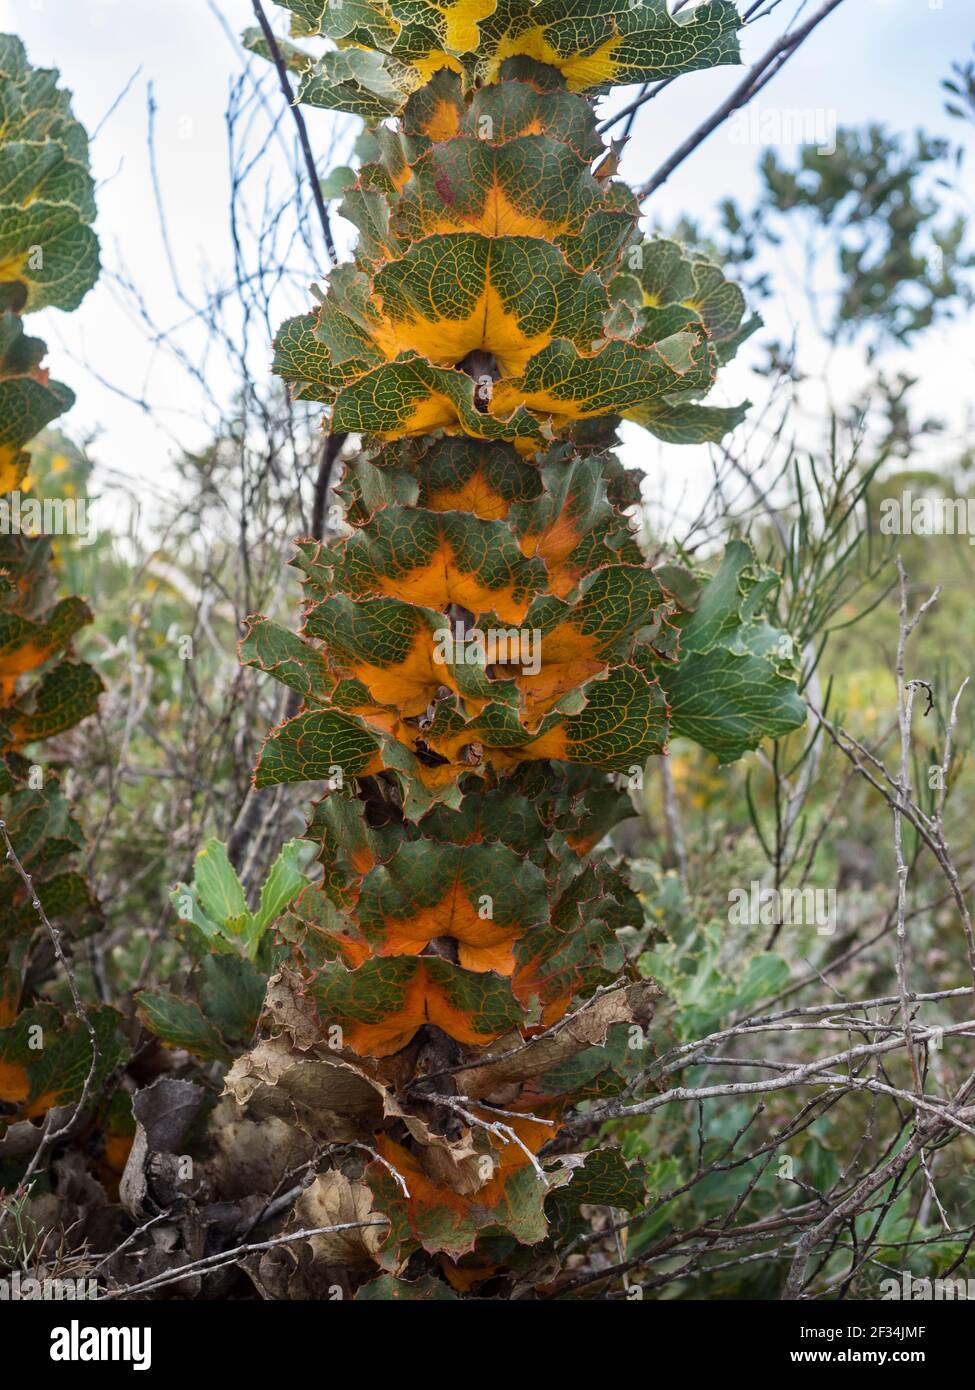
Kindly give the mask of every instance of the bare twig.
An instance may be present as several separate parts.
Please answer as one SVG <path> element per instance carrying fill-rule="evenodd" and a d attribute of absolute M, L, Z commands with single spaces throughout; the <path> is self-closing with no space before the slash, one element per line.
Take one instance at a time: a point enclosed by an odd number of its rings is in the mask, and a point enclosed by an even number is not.
<path fill-rule="evenodd" d="M 338 259 L 319 178 L 303 115 L 299 106 L 295 101 L 286 66 L 275 36 L 259 0 L 252 0 L 254 11 L 278 75 L 280 86 L 293 116 L 303 157 L 305 162 L 330 264 L 335 265 Z"/>
<path fill-rule="evenodd" d="M 387 1218 L 381 1216 L 376 1218 L 290 1232 L 262 1241 L 238 1246 L 200 1259 L 136 1284 L 111 1290 L 100 1296 L 100 1301 L 107 1301 L 146 1293 L 197 1274 L 208 1274 L 236 1262 L 246 1255 L 257 1253 L 320 1235 L 389 1224 Z"/>
<path fill-rule="evenodd" d="M 671 175 L 732 113 L 756 95 L 775 75 L 822 21 L 838 7 L 842 0 L 826 0 L 819 10 L 797 29 L 782 35 L 758 61 L 719 107 L 684 141 L 637 191 L 637 195 L 642 202 L 667 181 Z"/>

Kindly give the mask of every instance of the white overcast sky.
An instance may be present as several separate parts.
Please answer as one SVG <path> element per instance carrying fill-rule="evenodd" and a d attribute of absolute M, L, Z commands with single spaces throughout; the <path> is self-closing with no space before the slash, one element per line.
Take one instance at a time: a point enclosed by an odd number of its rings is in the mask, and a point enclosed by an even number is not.
<path fill-rule="evenodd" d="M 146 88 L 152 82 L 157 106 L 157 148 L 174 255 L 188 286 L 225 279 L 231 264 L 224 115 L 229 83 L 240 70 L 241 54 L 218 23 L 216 8 L 235 35 L 254 20 L 247 0 L 0 0 L 0 29 L 20 35 L 34 65 L 57 66 L 74 94 L 75 111 L 90 131 L 95 129 L 131 78 L 131 87 L 93 141 L 93 164 L 100 186 L 98 228 L 107 267 L 126 267 L 161 323 L 176 323 L 184 315 L 172 289 L 157 225 L 146 151 Z M 951 62 L 971 55 L 975 33 L 975 0 L 844 0 L 759 98 L 762 108 L 806 109 L 844 125 L 876 120 L 907 132 L 918 126 L 959 137 L 963 128 L 943 115 L 940 83 Z M 191 448 L 207 442 L 202 405 L 188 379 L 153 348 L 105 278 L 72 316 L 49 311 L 33 321 L 49 342 L 51 371 L 74 387 L 79 400 L 64 424 L 79 435 L 97 431 L 94 453 L 103 463 L 150 488 L 172 476 L 167 465 L 179 443 Z M 684 211 L 704 217 L 722 196 L 733 195 L 746 206 L 756 186 L 754 168 L 761 151 L 726 129 L 717 131 L 660 190 L 647 211 L 665 223 Z M 729 68 L 682 77 L 640 114 L 622 171 L 633 182 L 646 178 L 736 83 L 742 70 Z M 893 356 L 890 362 L 924 378 L 923 406 L 948 417 L 956 434 L 963 429 L 971 402 L 975 340 L 968 325 L 932 333 L 925 349 Z M 706 451 L 665 449 L 639 431 L 628 437 L 627 461 L 645 466 L 650 496 L 674 496 L 674 487 L 705 487 Z M 783 0 L 774 14 L 745 32 L 745 61 L 755 61 L 800 6 L 797 0 Z M 780 338 L 794 325 L 808 338 L 803 296 L 786 282 L 769 324 Z M 857 351 L 834 356 L 830 374 L 837 403 L 864 378 L 865 367 Z M 761 390 L 744 365 L 731 374 L 724 393 L 728 401 Z M 325 150 L 335 117 L 312 112 L 311 131 L 317 150 Z M 148 414 L 103 384 L 108 381 L 127 394 L 153 402 Z M 265 0 L 278 33 L 285 33 L 287 15 Z M 268 369 L 271 351 L 254 370 Z"/>

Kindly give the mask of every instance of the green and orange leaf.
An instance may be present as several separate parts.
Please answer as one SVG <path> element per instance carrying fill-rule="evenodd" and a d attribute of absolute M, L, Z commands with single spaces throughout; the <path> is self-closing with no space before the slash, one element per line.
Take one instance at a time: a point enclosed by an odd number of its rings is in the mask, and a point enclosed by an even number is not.
<path fill-rule="evenodd" d="M 664 0 L 599 4 L 594 0 L 455 0 L 455 4 L 436 4 L 429 0 L 371 0 L 367 3 L 310 3 L 306 0 L 279 0 L 295 17 L 295 35 L 330 37 L 339 48 L 304 66 L 299 99 L 310 104 L 351 111 L 368 119 L 397 112 L 408 94 L 422 87 L 438 69 L 447 68 L 463 74 L 466 83 L 497 81 L 508 58 L 529 59 L 561 74 L 573 92 L 596 92 L 615 84 L 647 82 L 738 60 L 736 32 L 741 20 L 731 0 L 713 0 L 683 14 L 671 15 Z M 357 70 L 358 82 L 353 82 L 342 59 L 362 50 L 371 61 Z"/>
<path fill-rule="evenodd" d="M 345 1044 L 358 1054 L 384 1058 L 403 1049 L 420 1029 L 432 1024 L 459 1042 L 480 1045 L 493 1041 L 521 1021 L 522 1011 L 507 981 L 493 972 L 479 973 L 463 969 L 440 957 L 411 955 L 369 959 L 353 971 L 338 964 L 324 968 L 311 986 L 323 1027 L 340 1026 Z"/>

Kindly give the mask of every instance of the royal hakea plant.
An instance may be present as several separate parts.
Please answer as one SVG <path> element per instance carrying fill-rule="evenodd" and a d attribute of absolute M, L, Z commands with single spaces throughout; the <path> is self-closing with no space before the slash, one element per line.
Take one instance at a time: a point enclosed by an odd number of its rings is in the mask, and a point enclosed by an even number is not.
<path fill-rule="evenodd" d="M 71 390 L 51 378 L 43 364 L 46 344 L 25 332 L 23 314 L 49 307 L 75 309 L 98 277 L 98 243 L 91 226 L 95 210 L 87 137 L 54 70 L 31 68 L 19 39 L 0 34 L 0 818 L 4 823 L 0 854 L 0 1138 L 8 1123 L 34 1118 L 81 1095 L 94 1056 L 90 1034 L 77 1017 L 39 999 L 39 986 L 52 975 L 51 944 L 40 914 L 78 937 L 99 927 L 99 912 L 88 885 L 73 862 L 84 841 L 54 773 L 37 761 L 38 741 L 67 731 L 93 710 L 102 685 L 95 671 L 71 656 L 71 637 L 92 618 L 86 603 L 73 596 L 56 601 L 50 537 L 26 445 L 74 402 Z M 99 1038 L 99 1074 L 105 1076 L 122 1054 L 114 1009 L 93 1009 L 89 1019 Z M 0 1159 L 0 1187 L 6 1174 Z"/>
<path fill-rule="evenodd" d="M 773 581 L 743 543 L 733 543 L 712 578 L 646 564 L 629 520 L 639 481 L 612 452 L 619 419 L 635 420 L 668 443 L 719 440 L 745 411 L 703 404 L 720 368 L 751 329 L 741 292 L 711 263 L 668 240 L 642 240 L 636 203 L 597 131 L 592 98 L 613 84 L 656 80 L 736 59 L 737 9 L 725 0 L 671 18 L 663 0 L 613 5 L 612 0 L 470 0 L 436 6 L 424 0 L 288 0 L 295 35 L 324 35 L 338 46 L 317 60 L 288 44 L 283 59 L 301 77 L 300 101 L 362 114 L 370 125 L 340 211 L 360 232 L 353 261 L 336 269 L 311 310 L 281 327 L 274 367 L 299 399 L 323 402 L 326 429 L 362 439 L 338 489 L 345 513 L 338 540 L 297 542 L 305 605 L 299 636 L 262 617 L 250 620 L 240 654 L 299 693 L 302 708 L 267 737 L 256 772 L 257 787 L 310 780 L 325 788 L 309 826 L 323 870 L 278 927 L 286 957 L 269 982 L 261 1041 L 230 1070 L 227 1088 L 252 1114 L 303 1129 L 331 1158 L 293 1214 L 300 1226 L 369 1219 L 375 1224 L 313 1241 L 310 1258 L 287 1265 L 286 1291 L 299 1296 L 326 1279 L 366 1297 L 490 1295 L 559 1284 L 558 1256 L 587 1202 L 632 1209 L 645 1199 L 640 1178 L 611 1147 L 580 1154 L 561 1127 L 569 1111 L 616 1092 L 647 1063 L 656 986 L 625 959 L 620 931 L 645 927 L 640 904 L 610 852 L 591 853 L 632 807 L 645 767 L 676 733 L 729 761 L 804 722 L 790 639 L 763 618 Z M 270 1288 L 280 1288 L 281 1260 L 261 1264 Z"/>

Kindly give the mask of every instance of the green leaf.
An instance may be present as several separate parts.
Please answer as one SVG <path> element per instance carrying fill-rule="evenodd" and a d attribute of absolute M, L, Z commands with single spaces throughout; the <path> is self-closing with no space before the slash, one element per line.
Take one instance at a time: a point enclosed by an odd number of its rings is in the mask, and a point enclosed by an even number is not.
<path fill-rule="evenodd" d="M 735 994 L 735 1006 L 736 1010 L 748 1007 L 763 999 L 777 995 L 789 981 L 790 973 L 788 963 L 781 957 L 773 953 L 761 953 L 750 960 L 746 970 L 738 984 Z"/>
<path fill-rule="evenodd" d="M 271 732 L 263 746 L 255 775 L 256 787 L 309 780 L 330 779 L 337 767 L 348 778 L 367 775 L 381 768 L 382 762 L 379 756 L 380 742 L 357 718 L 330 709 L 308 711 L 289 720 Z"/>
<path fill-rule="evenodd" d="M 69 94 L 57 86 L 58 71 L 31 67 L 21 40 L 12 35 L 0 35 L 0 265 L 0 307 L 31 311 L 52 305 L 67 311 L 76 307 L 99 275 L 98 240 L 88 224 L 95 218 L 94 185 L 88 166 L 87 132 L 72 115 Z"/>
<path fill-rule="evenodd" d="M 85 663 L 63 661 L 46 673 L 38 686 L 29 693 L 25 708 L 18 707 L 3 714 L 17 743 L 24 744 L 51 737 L 73 727 L 95 710 L 103 685 L 97 673 Z"/>
<path fill-rule="evenodd" d="M 167 1045 L 188 1051 L 206 1060 L 229 1060 L 233 1054 L 224 1042 L 219 1030 L 204 1014 L 195 1002 L 179 998 L 169 990 L 142 990 L 135 996 L 140 1020 L 147 1029 Z"/>
<path fill-rule="evenodd" d="M 196 927 L 207 941 L 211 942 L 222 935 L 219 924 L 215 923 L 203 912 L 196 888 L 179 882 L 170 892 L 170 900 L 180 919 Z"/>
<path fill-rule="evenodd" d="M 17 485 L 19 478 L 13 471 L 15 459 L 21 448 L 52 420 L 69 408 L 74 402 L 73 393 L 59 382 L 51 381 L 42 363 L 47 348 L 43 340 L 25 335 L 20 317 L 10 311 L 0 314 L 0 490 L 7 491 Z"/>
<path fill-rule="evenodd" d="M 347 187 L 355 182 L 356 176 L 356 171 L 348 166 L 339 166 L 334 169 L 324 178 L 320 180 L 320 186 L 323 197 L 327 200 L 339 198 Z"/>
<path fill-rule="evenodd" d="M 200 968 L 201 982 L 199 990 L 199 1000 L 207 1020 L 214 1025 L 223 1039 L 232 1044 L 245 1044 L 251 1041 L 263 1004 L 267 981 L 267 976 L 248 961 L 232 955 L 210 955 L 204 958 Z"/>
<path fill-rule="evenodd" d="M 297 46 L 277 38 L 276 42 L 278 51 L 289 71 L 300 74 L 314 62 L 313 58 Z M 241 34 L 241 41 L 245 49 L 270 62 L 274 60 L 262 30 L 256 26 L 245 29 Z"/>
<path fill-rule="evenodd" d="M 77 1099 L 81 1094 L 92 1064 L 92 1045 L 88 1030 L 75 1015 L 63 1017 L 56 1007 L 44 1004 L 23 1011 L 9 1028 L 0 1028 L 0 1100 L 22 1107 L 22 1113 L 29 1117 L 39 1116 L 55 1106 Z M 108 1006 L 88 1010 L 89 1019 L 98 1040 L 99 1058 L 93 1082 L 93 1096 L 109 1075 L 128 1054 L 128 1047 L 120 1031 L 121 1016 Z"/>
<path fill-rule="evenodd" d="M 619 1149 L 595 1149 L 586 1156 L 581 1166 L 573 1171 L 571 1182 L 551 1193 L 546 1203 L 546 1213 L 552 1225 L 564 1236 L 576 1229 L 586 1229 L 589 1223 L 578 1216 L 581 1205 L 605 1205 L 632 1213 L 647 1201 L 646 1173 L 640 1164 L 627 1165 Z"/>
<path fill-rule="evenodd" d="M 753 550 L 741 540 L 730 543 L 719 570 L 705 586 L 695 612 L 681 630 L 679 660 L 670 670 L 662 662 L 654 665 L 670 704 L 672 733 L 689 738 L 715 754 L 721 763 L 732 762 L 767 738 L 777 738 L 805 725 L 807 709 L 798 691 L 794 644 L 788 634 L 772 627 L 761 613 L 777 578 L 757 565 Z"/>
<path fill-rule="evenodd" d="M 260 616 L 252 616 L 245 619 L 245 633 L 238 645 L 238 652 L 242 663 L 259 668 L 305 696 L 328 681 L 328 668 L 320 653 L 310 644 L 279 624 Z"/>
<path fill-rule="evenodd" d="M 209 918 L 237 936 L 250 919 L 243 888 L 229 860 L 225 846 L 220 841 L 210 838 L 195 859 L 194 878 L 201 905 Z"/>
<path fill-rule="evenodd" d="M 354 48 L 326 53 L 303 74 L 298 93 L 298 101 L 327 109 L 347 111 L 373 123 L 395 113 L 402 104 L 404 94 L 394 77 L 395 65 L 389 64 L 383 55 Z"/>
<path fill-rule="evenodd" d="M 300 866 L 305 842 L 301 839 L 295 838 L 286 843 L 272 866 L 261 889 L 259 910 L 254 914 L 252 930 L 249 937 L 253 940 L 259 939 L 266 929 L 295 898 L 308 881 Z"/>
<path fill-rule="evenodd" d="M 625 417 L 642 425 L 665 442 L 675 444 L 694 444 L 719 442 L 744 420 L 751 402 L 746 401 L 735 407 L 717 407 L 701 405 L 690 402 L 674 405 L 650 405 L 624 413 Z"/>

